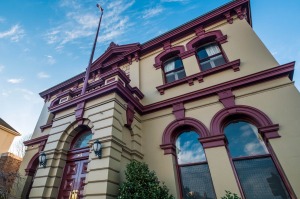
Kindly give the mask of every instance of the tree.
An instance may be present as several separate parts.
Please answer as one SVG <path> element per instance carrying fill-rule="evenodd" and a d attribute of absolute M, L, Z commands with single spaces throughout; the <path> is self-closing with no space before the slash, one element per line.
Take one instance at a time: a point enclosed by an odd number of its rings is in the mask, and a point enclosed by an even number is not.
<path fill-rule="evenodd" d="M 0 199 L 10 199 L 17 198 L 15 194 L 16 193 L 11 192 L 12 188 L 12 186 L 16 186 L 17 189 L 15 190 L 20 190 L 21 186 L 21 182 L 23 179 L 19 173 L 17 172 L 9 172 L 1 170 L 0 173 Z"/>
<path fill-rule="evenodd" d="M 171 199 L 175 198 L 169 194 L 169 191 L 165 184 L 160 185 L 160 183 L 154 171 L 150 171 L 147 164 L 138 162 L 137 161 L 133 161 L 127 165 L 125 173 L 126 178 L 126 182 L 123 183 L 120 187 L 120 193 L 117 199 Z"/>
<path fill-rule="evenodd" d="M 221 199 L 242 199 L 239 197 L 238 196 L 236 193 L 232 193 L 229 191 L 227 191 L 225 190 L 226 193 L 224 197 L 221 197 Z"/>

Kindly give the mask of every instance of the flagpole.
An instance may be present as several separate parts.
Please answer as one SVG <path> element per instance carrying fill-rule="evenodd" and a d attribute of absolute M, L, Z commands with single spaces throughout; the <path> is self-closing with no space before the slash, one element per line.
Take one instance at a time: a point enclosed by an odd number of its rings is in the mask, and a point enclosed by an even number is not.
<path fill-rule="evenodd" d="M 98 4 L 97 3 L 97 7 L 100 9 L 101 13 L 99 20 L 96 36 L 95 37 L 93 46 L 89 62 L 88 67 L 87 66 L 85 75 L 84 82 L 82 89 L 81 95 L 85 94 L 88 82 L 89 76 L 90 71 L 94 55 L 96 45 L 97 41 L 98 35 L 100 28 L 103 12 L 104 11 L 102 7 Z"/>

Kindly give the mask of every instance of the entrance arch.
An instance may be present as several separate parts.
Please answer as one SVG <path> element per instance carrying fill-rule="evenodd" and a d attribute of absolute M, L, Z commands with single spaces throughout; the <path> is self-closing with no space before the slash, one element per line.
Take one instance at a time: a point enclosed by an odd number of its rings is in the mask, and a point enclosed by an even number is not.
<path fill-rule="evenodd" d="M 69 150 L 67 154 L 67 158 L 61 183 L 60 188 L 58 199 L 66 199 L 73 198 L 69 195 L 77 196 L 78 197 L 73 197 L 79 199 L 83 198 L 83 193 L 85 181 L 87 170 L 88 160 L 90 147 L 88 146 L 89 142 L 92 138 L 93 133 L 91 129 L 87 126 L 81 126 L 80 129 L 71 142 Z"/>

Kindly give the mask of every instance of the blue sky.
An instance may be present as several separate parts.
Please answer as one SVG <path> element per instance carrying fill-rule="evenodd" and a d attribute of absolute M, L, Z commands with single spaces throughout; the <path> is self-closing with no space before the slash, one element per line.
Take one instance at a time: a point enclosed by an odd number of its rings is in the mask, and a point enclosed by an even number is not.
<path fill-rule="evenodd" d="M 39 97 L 38 93 L 71 77 L 85 70 L 87 65 L 96 29 L 99 13 L 95 5 L 99 2 L 105 9 L 96 51 L 95 58 L 101 55 L 111 41 L 120 44 L 124 44 L 138 42 L 142 43 L 230 1 L 228 0 L 153 0 L 149 1 L 135 0 L 86 1 L 66 0 L 53 0 L 49 1 L 39 0 L 30 0 L 25 1 L 11 0 L 0 2 L 0 116 L 22 134 L 32 134 L 44 101 Z M 251 0 L 253 28 L 280 64 L 297 61 L 294 78 L 297 88 L 300 89 L 300 72 L 299 68 L 300 54 L 299 50 L 300 42 L 300 37 L 298 37 L 300 17 L 297 13 L 300 7 L 300 1 L 296 0 L 283 1 L 279 0 Z"/>

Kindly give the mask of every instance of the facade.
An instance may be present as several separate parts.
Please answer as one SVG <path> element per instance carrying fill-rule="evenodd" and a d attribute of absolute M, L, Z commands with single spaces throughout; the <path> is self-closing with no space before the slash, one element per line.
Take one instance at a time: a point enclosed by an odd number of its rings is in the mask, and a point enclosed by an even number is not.
<path fill-rule="evenodd" d="M 9 149 L 13 141 L 13 140 L 16 136 L 20 136 L 20 133 L 18 132 L 1 118 L 0 119 L 0 138 L 1 136 L 0 145 L 0 154 L 8 152 Z"/>
<path fill-rule="evenodd" d="M 236 193 L 243 198 L 296 198 L 300 196 L 300 174 L 297 166 L 300 165 L 299 144 L 300 136 L 298 132 L 300 96 L 292 81 L 295 62 L 279 65 L 275 59 L 252 30 L 249 0 L 238 0 L 225 5 L 142 44 L 136 43 L 124 45 L 111 44 L 103 55 L 93 62 L 90 72 L 86 93 L 81 93 L 85 74 L 82 73 L 40 93 L 45 103 L 32 138 L 24 143 L 28 148 L 20 169 L 26 177 L 21 198 L 66 198 L 109 199 L 117 197 L 119 185 L 125 178 L 124 172 L 126 165 L 132 160 L 142 161 L 148 164 L 151 170 L 155 171 L 160 181 L 164 182 L 176 198 L 220 198 L 225 195 L 225 190 Z M 98 158 L 94 153 L 91 146 L 98 139 L 102 145 L 102 158 Z M 38 158 L 41 151 L 45 152 L 47 161 L 45 167 L 38 165 Z"/>

